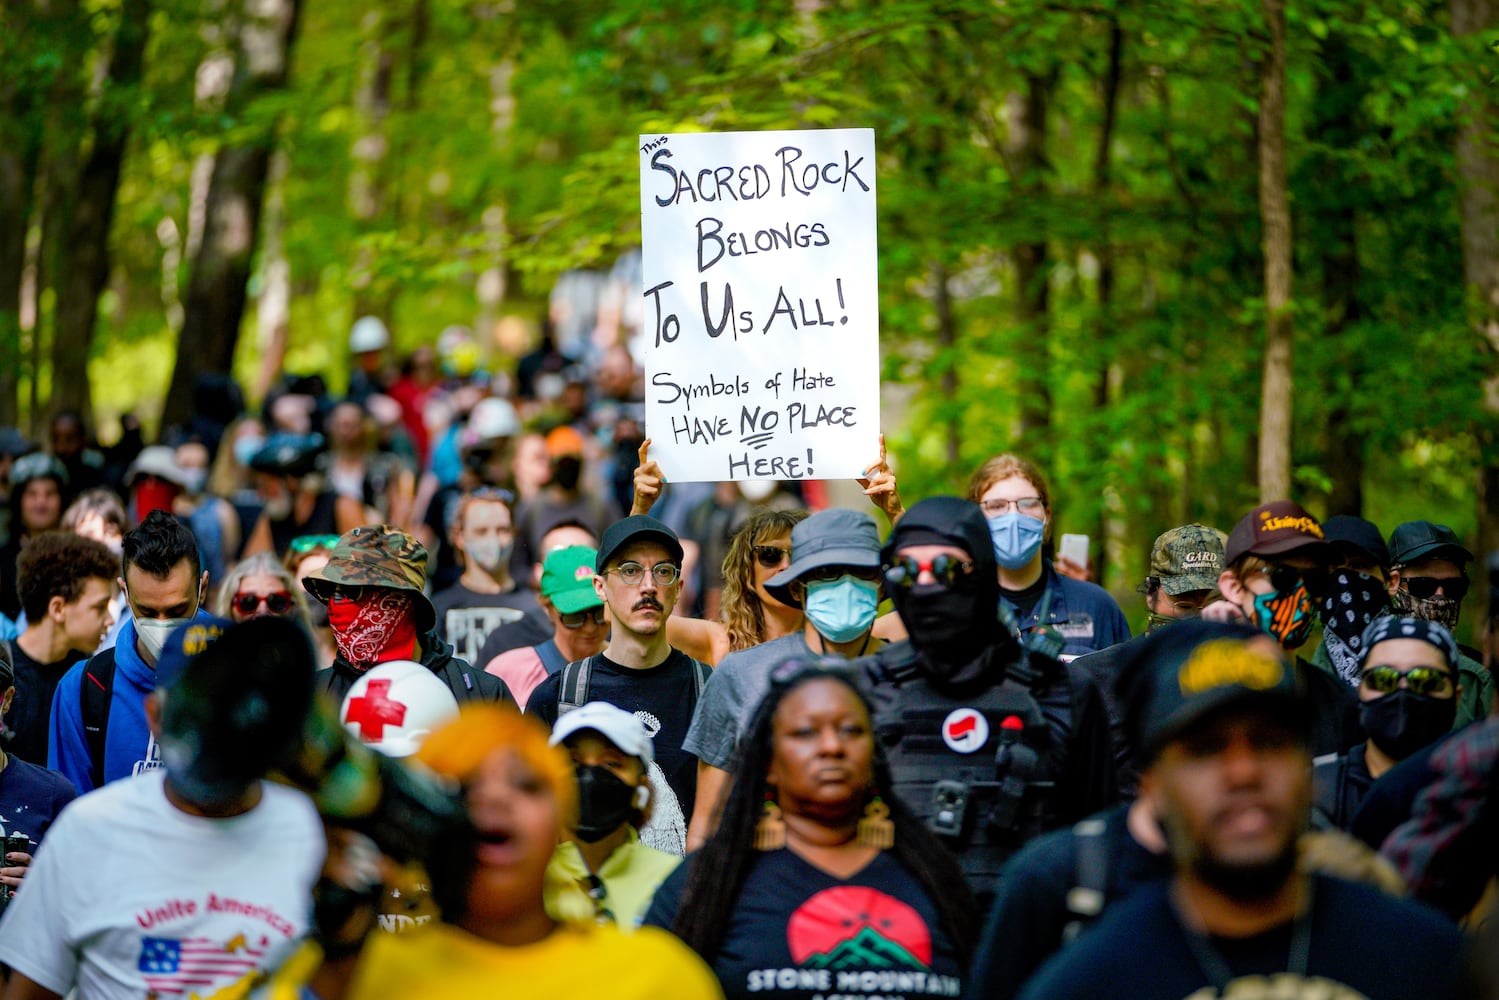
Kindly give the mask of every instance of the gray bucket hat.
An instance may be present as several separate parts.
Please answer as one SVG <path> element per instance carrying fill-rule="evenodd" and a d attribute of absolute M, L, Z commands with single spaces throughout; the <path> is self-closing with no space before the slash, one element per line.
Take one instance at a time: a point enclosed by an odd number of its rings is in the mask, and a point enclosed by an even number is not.
<path fill-rule="evenodd" d="M 881 564 L 879 535 L 874 519 L 864 512 L 840 508 L 833 508 L 816 513 L 795 525 L 791 533 L 791 564 L 765 583 L 765 589 L 778 600 L 790 606 L 799 607 L 802 603 L 791 596 L 790 585 L 812 571 L 829 566 L 846 566 L 860 568 L 878 568 Z"/>

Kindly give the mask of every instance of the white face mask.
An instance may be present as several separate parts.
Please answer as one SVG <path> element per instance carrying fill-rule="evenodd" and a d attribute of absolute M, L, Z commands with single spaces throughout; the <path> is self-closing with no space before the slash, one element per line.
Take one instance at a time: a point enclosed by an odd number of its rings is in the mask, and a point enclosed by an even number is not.
<path fill-rule="evenodd" d="M 135 619 L 135 627 L 142 647 L 153 663 L 159 658 L 165 643 L 174 630 L 192 621 L 191 617 L 176 619 Z"/>
<path fill-rule="evenodd" d="M 513 545 L 502 543 L 498 538 L 485 538 L 466 543 L 464 549 L 466 556 L 486 572 L 492 573 L 509 560 Z"/>

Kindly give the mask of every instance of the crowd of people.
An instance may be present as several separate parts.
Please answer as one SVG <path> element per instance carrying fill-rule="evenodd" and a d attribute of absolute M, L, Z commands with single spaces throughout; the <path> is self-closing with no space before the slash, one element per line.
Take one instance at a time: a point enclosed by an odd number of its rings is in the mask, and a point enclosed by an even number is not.
<path fill-rule="evenodd" d="M 1355 516 L 1319 520 L 1291 499 L 1260 504 L 1228 528 L 1182 524 L 1156 538 L 1140 591 L 1147 628 L 1135 637 L 1117 600 L 1053 549 L 1053 497 L 1043 470 L 1018 454 L 996 455 L 974 471 L 963 493 L 904 503 L 882 443 L 859 482 L 870 510 L 831 506 L 817 483 L 666 484 L 645 440 L 640 375 L 626 338 L 602 346 L 554 333 L 510 375 L 484 372 L 472 334 L 452 328 L 393 368 L 386 326 L 366 317 L 352 327 L 349 392 L 335 399 L 318 377 L 287 378 L 250 414 L 229 379 L 203 379 L 193 420 L 147 446 L 136 423 L 102 449 L 74 413 L 54 418 L 45 448 L 0 430 L 5 519 L 0 525 L 0 907 L 1 998 L 510 996 L 884 998 L 1499 997 L 1499 921 L 1488 920 L 1499 863 L 1499 725 L 1488 653 L 1457 642 L 1458 615 L 1479 561 L 1452 529 L 1424 519 L 1382 530 Z"/>

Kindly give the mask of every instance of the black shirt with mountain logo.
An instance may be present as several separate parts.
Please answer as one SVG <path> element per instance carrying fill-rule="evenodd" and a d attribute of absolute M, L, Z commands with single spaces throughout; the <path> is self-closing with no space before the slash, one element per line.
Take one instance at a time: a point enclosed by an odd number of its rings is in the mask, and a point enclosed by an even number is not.
<path fill-rule="evenodd" d="M 770 998 L 782 1000 L 842 997 L 851 1000 L 896 1000 L 963 995 L 963 966 L 958 950 L 942 927 L 932 898 L 892 853 L 885 851 L 848 879 L 835 878 L 810 864 L 787 848 L 758 855 L 747 875 L 717 954 L 706 956 L 728 998 Z M 694 857 L 690 857 L 660 887 L 644 922 L 671 929 Z"/>

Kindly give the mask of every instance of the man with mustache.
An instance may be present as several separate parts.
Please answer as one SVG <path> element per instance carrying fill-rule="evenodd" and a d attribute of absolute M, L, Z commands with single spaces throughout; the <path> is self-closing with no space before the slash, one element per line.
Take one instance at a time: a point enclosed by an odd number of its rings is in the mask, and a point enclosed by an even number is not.
<path fill-rule="evenodd" d="M 1314 711 L 1298 671 L 1272 637 L 1251 627 L 1192 621 L 1159 632 L 1143 655 L 1139 694 L 1129 699 L 1128 724 L 1146 763 L 1140 791 L 1162 823 L 1173 864 L 1171 879 L 1141 887 L 1107 910 L 1093 927 L 1044 965 L 1021 993 L 1022 1000 L 1134 997 L 1376 997 L 1385 1000 L 1433 1000 L 1457 997 L 1463 943 L 1459 930 L 1441 916 L 1369 885 L 1306 873 L 1297 865 L 1297 845 L 1311 807 L 1310 744 Z"/>
<path fill-rule="evenodd" d="M 679 855 L 685 853 L 686 817 L 691 815 L 695 798 L 696 758 L 681 747 L 710 668 L 669 645 L 665 626 L 680 594 L 683 547 L 670 527 L 647 515 L 632 515 L 610 525 L 600 538 L 593 587 L 607 606 L 612 625 L 609 643 L 601 653 L 571 663 L 536 686 L 525 709 L 552 726 L 560 715 L 592 701 L 605 701 L 641 718 L 652 736 L 655 759 L 667 787 L 658 787 L 652 770 L 653 816 L 640 837 L 647 845 Z"/>

